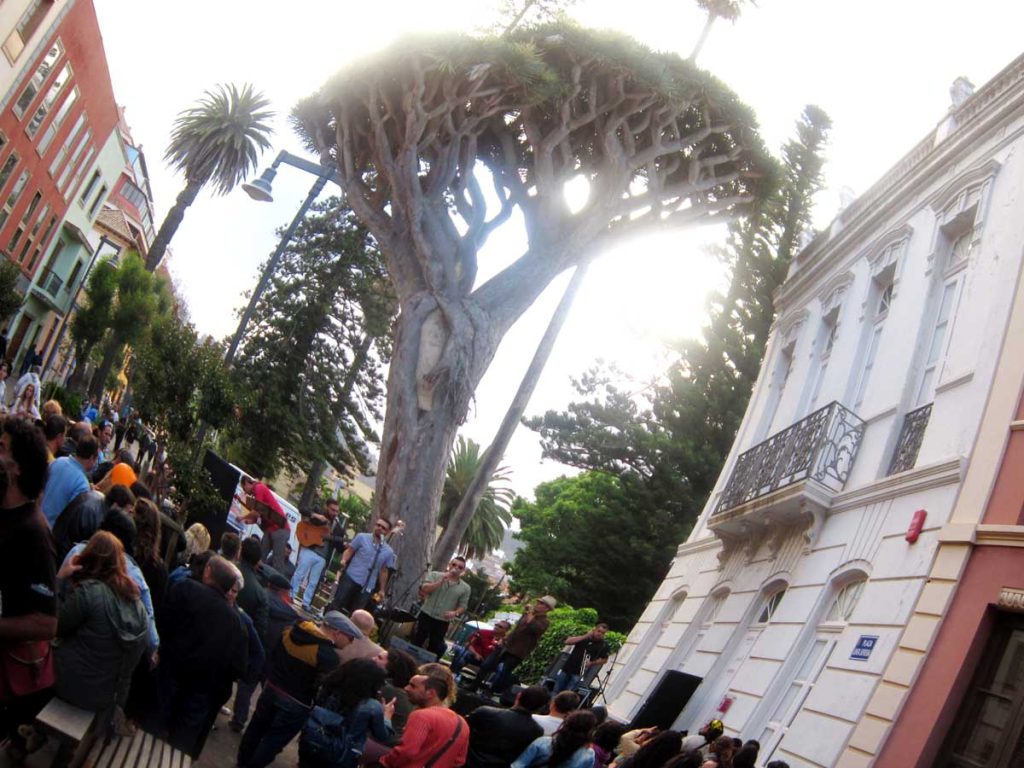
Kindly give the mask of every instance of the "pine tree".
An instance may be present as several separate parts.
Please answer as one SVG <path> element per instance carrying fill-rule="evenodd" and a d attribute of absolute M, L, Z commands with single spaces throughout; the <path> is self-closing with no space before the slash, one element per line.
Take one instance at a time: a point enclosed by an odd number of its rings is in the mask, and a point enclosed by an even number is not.
<path fill-rule="evenodd" d="M 257 306 L 235 364 L 238 392 L 247 393 L 240 405 L 240 415 L 229 435 L 229 454 L 235 462 L 258 475 L 272 475 L 283 466 L 293 470 L 305 469 L 322 458 L 339 467 L 367 467 L 366 440 L 375 441 L 372 424 L 382 419 L 383 371 L 389 358 L 394 302 L 376 243 L 347 207 L 335 197 L 315 205 L 297 231 L 272 280 Z"/>
<path fill-rule="evenodd" d="M 797 123 L 796 136 L 784 145 L 776 190 L 756 207 L 749 217 L 730 224 L 727 242 L 715 252 L 730 268 L 728 291 L 710 298 L 708 321 L 700 338 L 672 344 L 676 358 L 663 377 L 652 383 L 636 382 L 610 366 L 597 365 L 574 383 L 585 400 L 569 404 L 568 410 L 530 419 L 525 423 L 540 433 L 545 456 L 576 467 L 616 474 L 627 488 L 632 487 L 638 500 L 668 511 L 688 529 L 693 524 L 713 487 L 739 427 L 759 371 L 774 314 L 773 295 L 784 280 L 801 234 L 810 228 L 812 198 L 822 185 L 823 151 L 831 121 L 821 109 L 809 105 Z M 637 397 L 637 391 L 647 391 L 647 398 Z"/>

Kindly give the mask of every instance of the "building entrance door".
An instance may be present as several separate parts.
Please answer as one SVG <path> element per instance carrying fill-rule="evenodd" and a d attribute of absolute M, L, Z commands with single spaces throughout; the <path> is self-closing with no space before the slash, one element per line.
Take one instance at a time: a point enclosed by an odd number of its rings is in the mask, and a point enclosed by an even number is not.
<path fill-rule="evenodd" d="M 1001 613 L 996 627 L 983 655 L 956 717 L 955 725 L 935 764 L 935 768 L 1024 768 L 1024 615 Z"/>

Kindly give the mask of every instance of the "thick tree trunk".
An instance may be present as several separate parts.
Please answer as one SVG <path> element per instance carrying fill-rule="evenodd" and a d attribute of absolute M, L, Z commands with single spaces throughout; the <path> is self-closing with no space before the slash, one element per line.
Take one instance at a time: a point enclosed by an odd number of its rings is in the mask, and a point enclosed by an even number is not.
<path fill-rule="evenodd" d="M 300 510 L 305 510 L 310 508 L 318 500 L 320 480 L 326 467 L 326 462 L 322 459 L 316 459 L 311 465 L 299 504 Z"/>
<path fill-rule="evenodd" d="M 483 497 L 533 394 L 587 271 L 587 262 L 577 267 L 561 299 L 552 316 L 531 362 L 490 446 L 483 456 L 467 490 L 435 545 L 434 552 L 434 563 L 445 563 L 454 555 Z"/>
<path fill-rule="evenodd" d="M 101 364 L 94 374 L 87 393 L 91 396 L 101 397 L 106 388 L 106 383 L 124 347 L 123 343 L 116 337 L 111 337 L 107 344 Z"/>
<path fill-rule="evenodd" d="M 170 242 L 184 218 L 185 211 L 194 201 L 202 186 L 201 182 L 189 181 L 179 194 L 174 205 L 168 212 L 146 256 L 146 267 L 148 271 L 153 272 L 158 268 L 164 256 Z"/>
<path fill-rule="evenodd" d="M 406 523 L 406 531 L 391 542 L 398 556 L 398 571 L 393 581 L 392 604 L 404 608 L 415 600 L 418 586 L 431 564 L 431 552 L 447 461 L 459 426 L 465 420 L 473 392 L 493 357 L 500 335 L 470 298 L 446 302 L 443 314 L 436 299 L 427 292 L 408 297 L 399 317 L 388 383 L 388 408 L 384 424 L 381 455 L 378 466 L 375 516 Z"/>
<path fill-rule="evenodd" d="M 86 379 L 86 374 L 88 366 L 88 361 L 94 347 L 93 344 L 82 350 L 81 355 L 76 355 L 75 360 L 75 365 L 67 382 L 67 387 L 70 391 L 84 394 L 88 383 Z"/>

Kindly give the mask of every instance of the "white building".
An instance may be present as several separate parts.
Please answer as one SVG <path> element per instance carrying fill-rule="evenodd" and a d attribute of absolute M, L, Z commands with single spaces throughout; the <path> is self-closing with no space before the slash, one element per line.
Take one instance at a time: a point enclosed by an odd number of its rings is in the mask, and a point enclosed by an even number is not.
<path fill-rule="evenodd" d="M 779 758 L 794 766 L 867 766 L 879 752 L 943 613 L 945 588 L 955 584 L 962 563 L 936 560 L 943 532 L 971 457 L 1021 272 L 1024 238 L 1024 56 L 974 94 L 962 79 L 953 85 L 953 105 L 939 126 L 801 252 L 777 298 L 777 316 L 758 383 L 718 483 L 690 538 L 680 546 L 668 575 L 631 633 L 606 693 L 614 717 L 655 721 L 693 731 L 713 716 L 722 718 L 728 734 L 761 740 L 760 764 Z M 918 538 L 907 532 L 924 517 Z"/>

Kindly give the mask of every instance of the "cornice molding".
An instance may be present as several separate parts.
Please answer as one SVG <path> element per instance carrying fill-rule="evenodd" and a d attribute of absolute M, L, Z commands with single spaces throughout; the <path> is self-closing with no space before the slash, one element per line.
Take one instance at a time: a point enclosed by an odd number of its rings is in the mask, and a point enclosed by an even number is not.
<path fill-rule="evenodd" d="M 707 550 L 717 548 L 721 546 L 721 540 L 715 536 L 710 534 L 697 540 L 684 542 L 678 546 L 676 553 L 676 558 Z"/>
<path fill-rule="evenodd" d="M 984 140 L 995 139 L 992 153 L 1019 139 L 1024 131 L 1022 127 L 1004 134 L 999 133 L 1024 107 L 1024 90 L 1016 81 L 989 101 L 1000 101 L 984 113 L 974 114 L 952 134 L 936 145 L 932 131 L 886 174 L 837 217 L 843 227 L 835 235 L 815 242 L 799 256 L 799 261 L 807 263 L 778 289 L 776 304 L 781 307 L 794 304 L 819 278 L 822 273 L 848 265 L 847 260 L 855 250 L 859 237 L 897 210 L 901 219 L 907 218 L 922 207 L 906 190 L 910 187 L 927 185 L 962 158 L 962 153 Z M 1024 70 L 1024 55 L 1007 68 Z M 906 195 L 906 205 L 899 205 L 901 195 Z M 987 87 L 973 96 L 971 102 L 982 92 L 987 91 Z"/>
<path fill-rule="evenodd" d="M 974 543 L 979 546 L 991 546 L 1024 548 L 1024 526 L 1018 525 L 979 524 L 975 530 Z"/>
<path fill-rule="evenodd" d="M 932 488 L 959 483 L 963 480 L 964 462 L 961 457 L 931 464 L 878 480 L 866 486 L 836 494 L 830 511 L 834 513 L 870 504 L 883 499 L 907 495 Z"/>
<path fill-rule="evenodd" d="M 944 185 L 928 198 L 927 203 L 938 215 L 943 216 L 962 194 L 974 188 L 982 186 L 996 175 L 1002 166 L 996 159 L 989 159 L 988 161 L 965 171 Z"/>

